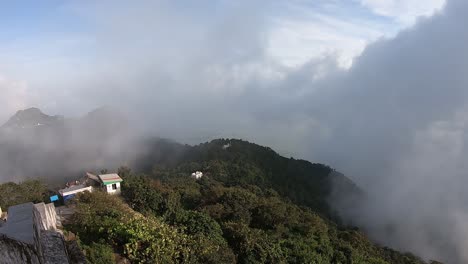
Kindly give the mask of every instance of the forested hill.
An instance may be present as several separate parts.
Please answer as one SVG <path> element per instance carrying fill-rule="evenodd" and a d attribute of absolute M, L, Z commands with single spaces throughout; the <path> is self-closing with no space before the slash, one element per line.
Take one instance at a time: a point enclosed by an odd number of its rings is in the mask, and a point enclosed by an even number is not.
<path fill-rule="evenodd" d="M 377 264 L 422 264 L 427 263 L 410 253 L 403 253 L 374 244 L 359 229 L 341 226 L 331 219 L 327 199 L 335 191 L 333 186 L 338 185 L 344 193 L 360 194 L 359 189 L 348 179 L 324 165 L 282 157 L 269 148 L 239 140 L 220 139 L 195 146 L 184 145 L 165 140 L 152 140 L 146 144 L 145 152 L 133 169 L 121 167 L 118 173 L 124 179 L 121 197 L 107 195 L 99 191 L 77 195 L 71 202 L 77 212 L 64 225 L 67 234 L 74 234 L 90 263 L 235 263 L 258 263 Z M 18 185 L 11 183 L 0 185 L 0 206 L 5 207 L 21 202 L 47 200 L 48 195 L 46 186 L 36 181 L 28 181 Z M 196 171 L 204 172 L 202 178 L 194 179 L 191 174 Z"/>
<path fill-rule="evenodd" d="M 242 185 L 254 185 L 264 188 L 271 188 L 295 202 L 299 204 L 308 206 L 324 215 L 330 216 L 331 212 L 328 200 L 332 193 L 345 193 L 353 197 L 361 194 L 359 188 L 351 181 L 339 173 L 332 173 L 333 169 L 328 166 L 303 160 L 282 157 L 270 148 L 236 139 L 220 139 L 194 146 L 183 145 L 167 140 L 158 139 L 151 142 L 144 156 L 140 158 L 136 168 L 145 173 L 151 172 L 161 178 L 168 177 L 175 171 L 185 174 L 200 170 L 208 176 L 229 186 Z"/>

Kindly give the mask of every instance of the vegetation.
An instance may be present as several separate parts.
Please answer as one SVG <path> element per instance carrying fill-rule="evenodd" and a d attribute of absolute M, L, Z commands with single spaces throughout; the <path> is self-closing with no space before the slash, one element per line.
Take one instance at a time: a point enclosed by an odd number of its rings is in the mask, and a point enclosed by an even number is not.
<path fill-rule="evenodd" d="M 313 163 L 306 161 L 282 157 L 271 149 L 240 140 L 219 139 L 192 147 L 182 145 L 165 140 L 158 140 L 152 143 L 152 148 L 158 151 L 151 151 L 136 164 L 137 171 L 150 175 L 155 178 L 163 180 L 170 178 L 176 175 L 186 175 L 199 170 L 212 179 L 217 180 L 228 186 L 236 186 L 253 185 L 263 188 L 270 188 L 276 190 L 280 195 L 290 199 L 297 204 L 307 206 L 327 218 L 333 217 L 333 212 L 329 207 L 327 200 L 332 191 L 336 191 L 348 194 L 352 196 L 361 195 L 361 191 L 348 179 L 341 175 L 329 177 L 333 169 L 325 165 Z M 333 186 L 339 186 L 340 190 L 333 190 Z"/>
<path fill-rule="evenodd" d="M 82 245 L 83 250 L 86 252 L 87 261 L 90 263 L 95 264 L 110 264 L 115 263 L 113 248 L 109 245 L 103 242 L 104 243 L 96 243 L 94 242 L 89 245 Z"/>
<path fill-rule="evenodd" d="M 234 258 L 233 254 L 228 249 L 227 243 L 220 236 L 220 230 L 210 233 L 205 229 L 205 233 L 194 230 L 189 231 L 184 228 L 170 225 L 158 217 L 151 215 L 145 216 L 134 211 L 118 198 L 99 192 L 80 194 L 75 201 L 77 207 L 76 212 L 71 223 L 67 225 L 67 229 L 78 235 L 81 243 L 94 250 L 93 244 L 97 243 L 102 244 L 103 242 L 113 247 L 115 251 L 126 257 L 134 263 L 186 263 L 203 262 L 211 258 L 218 260 L 226 260 L 225 263 L 232 262 Z M 213 228 L 220 228 L 212 220 Z"/>
<path fill-rule="evenodd" d="M 208 245 L 215 243 L 222 245 L 225 240 L 229 247 L 222 250 L 234 254 L 236 262 L 241 263 L 423 263 L 423 261 L 410 254 L 403 254 L 373 245 L 360 231 L 350 229 L 342 229 L 321 217 L 309 208 L 296 205 L 284 198 L 272 189 L 262 189 L 255 185 L 229 186 L 217 180 L 206 177 L 198 181 L 186 176 L 175 174 L 165 180 L 159 179 L 157 175 L 147 176 L 137 176 L 126 173 L 122 196 L 134 209 L 141 212 L 148 217 L 156 217 L 189 236 L 200 235 L 208 240 Z M 219 253 L 205 257 L 205 262 L 220 263 Z"/>
<path fill-rule="evenodd" d="M 135 173 L 124 167 L 118 170 L 123 180 L 121 197 L 113 196 L 98 192 L 80 194 L 72 201 L 76 207 L 76 212 L 65 228 L 76 234 L 89 262 L 94 263 L 113 263 L 115 254 L 133 263 L 262 263 L 405 264 L 423 264 L 422 260 L 408 253 L 403 253 L 373 244 L 358 229 L 339 226 L 326 202 L 332 191 L 332 181 L 339 180 L 343 192 L 360 193 L 359 189 L 343 176 L 330 176 L 332 169 L 326 166 L 282 157 L 270 149 L 239 140 L 217 140 L 193 147 L 185 146 L 166 141 L 157 141 L 141 161 Z M 9 183 L 0 186 L 0 203 L 6 205 L 26 201 L 39 201 L 44 187 L 38 182 L 26 182 L 19 185 Z M 199 181 L 188 176 L 196 170 L 203 171 L 204 175 Z"/>
<path fill-rule="evenodd" d="M 362 233 L 355 229 L 342 228 L 313 211 L 310 207 L 300 206 L 285 198 L 272 188 L 264 188 L 251 184 L 236 184 L 222 182 L 211 174 L 199 180 L 190 178 L 182 166 L 157 170 L 148 175 L 134 174 L 124 167 L 118 172 L 124 179 L 122 190 L 122 199 L 98 193 L 80 195 L 76 201 L 78 210 L 74 218 L 74 224 L 66 228 L 79 235 L 83 242 L 89 244 L 103 239 L 119 253 L 136 263 L 333 263 L 361 263 L 365 264 L 424 263 L 422 260 L 408 253 L 404 254 L 374 245 Z"/>
<path fill-rule="evenodd" d="M 28 180 L 18 184 L 11 182 L 0 184 L 0 206 L 4 211 L 10 206 L 30 202 L 36 203 L 48 200 L 48 192 L 45 184 L 38 180 Z"/>

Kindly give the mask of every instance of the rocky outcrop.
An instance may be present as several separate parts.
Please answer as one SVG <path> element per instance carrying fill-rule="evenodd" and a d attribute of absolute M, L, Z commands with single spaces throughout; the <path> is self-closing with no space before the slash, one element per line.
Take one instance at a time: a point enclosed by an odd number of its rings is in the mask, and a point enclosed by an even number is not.
<path fill-rule="evenodd" d="M 69 263 L 68 255 L 63 237 L 63 235 L 55 231 L 43 230 L 41 232 L 40 243 L 42 248 L 43 258 L 43 263 L 48 264 Z"/>
<path fill-rule="evenodd" d="M 41 264 L 39 256 L 34 244 L 30 244 L 20 241 L 11 238 L 3 234 L 0 234 L 0 264 L 22 263 Z"/>
<path fill-rule="evenodd" d="M 67 251 L 69 256 L 70 264 L 87 264 L 86 258 L 82 250 L 79 246 L 76 240 L 72 240 L 66 242 Z"/>

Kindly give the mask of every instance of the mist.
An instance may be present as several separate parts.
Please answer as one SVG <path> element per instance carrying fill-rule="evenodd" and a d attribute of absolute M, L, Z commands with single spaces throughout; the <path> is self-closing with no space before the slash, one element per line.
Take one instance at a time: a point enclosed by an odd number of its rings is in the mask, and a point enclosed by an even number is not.
<path fill-rule="evenodd" d="M 18 182 L 30 179 L 40 179 L 53 186 L 80 177 L 88 171 L 97 173 L 104 169 L 115 170 L 120 166 L 131 166 L 137 158 L 145 149 L 142 136 L 131 130 L 131 122 L 116 110 L 108 108 L 100 108 L 90 112 L 80 118 L 68 118 L 61 116 L 48 116 L 35 107 L 25 110 L 20 110 L 4 124 L 0 128 L 0 183 L 9 181 Z"/>
<path fill-rule="evenodd" d="M 130 137 L 155 135 L 193 144 L 220 137 L 241 138 L 272 147 L 281 154 L 325 163 L 348 176 L 365 191 L 368 199 L 352 206 L 343 207 L 337 200 L 336 207 L 345 221 L 361 228 L 377 242 L 424 257 L 455 263 L 468 263 L 468 195 L 464 189 L 468 181 L 465 144 L 467 140 L 468 34 L 466 30 L 468 2 L 460 0 L 450 0 L 434 16 L 418 19 L 415 24 L 392 37 L 382 37 L 369 44 L 348 69 L 341 67 L 336 54 L 332 53 L 317 57 L 298 67 L 290 67 L 280 63 L 268 53 L 267 35 L 271 33 L 274 25 L 270 16 L 275 7 L 267 2 L 222 2 L 208 6 L 194 6 L 197 16 L 188 16 L 179 10 L 177 1 L 140 1 L 130 8 L 123 1 L 92 3 L 72 3 L 63 8 L 91 26 L 87 33 L 78 35 L 43 36 L 35 39 L 34 46 L 16 57 L 2 56 L 0 85 L 3 95 L 0 99 L 0 118 L 5 120 L 19 109 L 37 105 L 48 113 L 79 117 L 98 106 L 109 105 L 127 114 L 132 123 Z M 108 143 L 110 153 L 119 152 L 119 139 Z M 84 57 L 80 52 L 64 52 L 78 49 L 89 55 Z M 84 151 L 85 147 L 74 150 Z"/>
<path fill-rule="evenodd" d="M 449 1 L 442 12 L 429 19 L 422 19 L 412 28 L 400 33 L 393 39 L 379 41 L 369 46 L 348 71 L 334 73 L 316 85 L 325 85 L 327 90 L 311 94 L 307 103 L 313 105 L 306 108 L 308 112 L 330 110 L 316 115 L 321 125 L 325 126 L 330 133 L 324 141 L 310 147 L 314 149 L 312 155 L 330 164 L 350 177 L 366 190 L 367 198 L 355 207 L 338 207 L 344 217 L 354 224 L 361 227 L 372 237 L 382 244 L 413 252 L 427 259 L 436 259 L 452 263 L 468 263 L 466 251 L 468 213 L 466 203 L 468 198 L 464 190 L 467 182 L 465 159 L 467 152 L 465 147 L 466 141 L 467 56 L 466 47 L 468 36 L 462 25 L 466 19 L 464 15 L 468 7 L 465 1 Z"/>

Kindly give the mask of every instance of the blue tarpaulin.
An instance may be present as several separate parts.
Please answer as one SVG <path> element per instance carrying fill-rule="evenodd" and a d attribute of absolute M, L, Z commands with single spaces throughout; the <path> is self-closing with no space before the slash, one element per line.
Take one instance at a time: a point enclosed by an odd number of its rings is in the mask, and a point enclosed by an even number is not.
<path fill-rule="evenodd" d="M 59 199 L 58 195 L 55 195 L 50 197 L 50 201 L 53 202 L 60 200 Z"/>
<path fill-rule="evenodd" d="M 74 196 L 75 198 L 75 194 L 71 194 L 71 195 L 64 196 L 63 199 L 65 201 L 66 201 L 73 198 Z"/>

